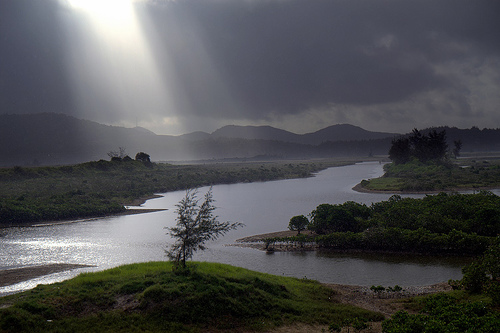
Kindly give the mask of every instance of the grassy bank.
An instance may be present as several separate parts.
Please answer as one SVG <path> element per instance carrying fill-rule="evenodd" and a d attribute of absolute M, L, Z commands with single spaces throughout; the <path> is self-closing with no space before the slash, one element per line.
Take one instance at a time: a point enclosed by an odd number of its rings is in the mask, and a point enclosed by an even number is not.
<path fill-rule="evenodd" d="M 92 217 L 118 213 L 124 210 L 123 205 L 133 203 L 136 199 L 150 196 L 155 193 L 159 193 L 209 185 L 273 180 L 306 177 L 313 173 L 328 167 L 351 164 L 353 162 L 323 161 L 253 163 L 236 163 L 192 165 L 146 164 L 136 161 L 101 161 L 69 166 L 27 168 L 17 167 L 0 169 L 0 226 L 7 226 L 15 224 Z"/>
<path fill-rule="evenodd" d="M 119 332 L 123 331 L 132 332 L 157 331 L 170 332 L 233 331 L 264 330 L 287 324 L 299 323 L 328 325 L 358 318 L 363 321 L 379 321 L 383 319 L 382 315 L 338 302 L 333 291 L 312 280 L 281 277 L 251 271 L 227 265 L 210 263 L 191 263 L 187 271 L 172 270 L 172 264 L 168 262 L 152 262 L 154 263 L 133 264 L 95 273 L 86 273 L 67 281 L 50 285 L 42 285 L 30 291 L 0 299 L 0 330 L 7 332 Z"/>
<path fill-rule="evenodd" d="M 442 162 L 430 163 L 424 163 L 414 160 L 415 161 L 397 165 L 392 163 L 385 166 L 385 173 L 383 177 L 367 180 L 363 180 L 361 183 L 362 188 L 366 190 L 395 192 L 399 191 L 406 192 L 425 192 L 448 191 L 456 191 L 472 189 L 487 189 L 500 187 L 500 160 L 485 160 L 481 161 L 471 160 L 460 160 L 460 165 L 456 162 L 440 163 Z"/>

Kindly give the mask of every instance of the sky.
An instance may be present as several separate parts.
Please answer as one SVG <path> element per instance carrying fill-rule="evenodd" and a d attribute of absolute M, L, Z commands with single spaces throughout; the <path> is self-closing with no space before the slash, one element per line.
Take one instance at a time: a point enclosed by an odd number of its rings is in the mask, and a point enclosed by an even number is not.
<path fill-rule="evenodd" d="M 0 0 L 0 114 L 17 114 L 56 112 L 105 124 L 133 127 L 138 125 L 159 134 L 176 135 L 196 131 L 212 132 L 225 125 L 268 125 L 298 133 L 309 133 L 334 124 L 347 123 L 373 131 L 407 133 L 413 129 L 444 125 L 462 128 L 500 128 L 500 1 L 492 0 L 129 0 Z"/>

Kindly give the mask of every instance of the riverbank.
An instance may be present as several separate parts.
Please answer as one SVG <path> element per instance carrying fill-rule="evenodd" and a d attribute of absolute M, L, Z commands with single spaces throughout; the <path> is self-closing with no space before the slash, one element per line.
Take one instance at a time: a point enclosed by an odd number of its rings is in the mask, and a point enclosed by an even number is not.
<path fill-rule="evenodd" d="M 370 193 L 393 194 L 430 194 L 449 193 L 453 193 L 473 191 L 485 191 L 496 190 L 500 188 L 496 186 L 494 187 L 465 187 L 461 188 L 447 189 L 427 191 L 413 191 L 391 190 L 378 190 L 368 189 L 360 183 L 351 188 L 355 191 L 362 193 Z"/>
<path fill-rule="evenodd" d="M 39 286 L 35 291 L 0 298 L 0 330 L 21 332 L 44 331 L 62 331 L 87 332 L 89 328 L 105 327 L 107 331 L 121 332 L 133 329 L 137 331 L 198 332 L 237 332 L 274 331 L 276 327 L 303 328 L 321 325 L 324 329 L 333 321 L 342 322 L 355 317 L 374 322 L 385 319 L 382 314 L 338 302 L 336 294 L 331 288 L 314 281 L 266 274 L 224 264 L 200 262 L 190 262 L 187 270 L 179 272 L 173 269 L 173 263 L 161 261 L 126 265 L 99 272 L 87 273 L 54 285 Z"/>
<path fill-rule="evenodd" d="M 400 310 L 405 310 L 411 313 L 411 309 L 405 308 L 406 300 L 416 296 L 422 296 L 451 290 L 451 287 L 446 283 L 442 283 L 425 286 L 406 287 L 402 290 L 398 292 L 386 292 L 376 293 L 365 286 L 348 285 L 338 284 L 323 284 L 322 285 L 332 290 L 335 299 L 341 304 L 351 305 L 366 310 L 381 313 L 385 318 L 389 318 L 391 315 Z M 51 264 L 47 265 L 25 267 L 0 271 L 0 286 L 8 285 L 67 270 L 85 267 L 90 267 L 85 265 L 69 264 Z M 328 327 L 325 325 L 304 324 L 299 323 L 292 325 L 287 325 L 268 331 L 275 333 L 321 332 Z M 381 322 L 372 322 L 370 325 L 370 332 L 381 332 Z M 120 302 L 115 304 L 113 308 L 122 307 L 126 308 L 135 304 L 129 300 L 128 303 Z M 7 302 L 1 309 L 9 306 L 13 303 Z M 119 270 L 122 274 L 125 272 L 123 267 Z"/>
<path fill-rule="evenodd" d="M 27 222 L 29 223 L 17 223 L 6 225 L 0 225 L 0 230 L 8 228 L 25 227 L 39 227 L 55 225 L 77 223 L 82 222 L 86 222 L 101 219 L 106 217 L 110 218 L 114 216 L 122 216 L 149 213 L 168 210 L 166 209 L 156 209 L 134 208 L 127 208 L 127 209 L 118 213 L 103 215 L 105 216 L 97 216 L 88 218 L 80 219 L 73 219 L 53 221 Z M 0 232 L 0 237 L 2 236 Z"/>
<path fill-rule="evenodd" d="M 0 205 L 2 209 L 0 224 L 9 226 L 13 223 L 60 221 L 67 219 L 82 219 L 105 215 L 122 211 L 124 205 L 139 205 L 146 199 L 154 197 L 154 193 L 163 193 L 219 184 L 227 184 L 261 182 L 273 180 L 303 178 L 309 177 L 326 168 L 353 164 L 357 161 L 319 160 L 310 160 L 306 161 L 295 161 L 185 165 L 172 165 L 157 163 L 148 166 L 136 161 L 121 162 L 109 161 L 88 162 L 76 165 L 56 167 L 8 168 L 0 169 Z"/>
<path fill-rule="evenodd" d="M 33 266 L 29 266 L 25 267 L 0 270 L 0 287 L 4 287 L 33 279 L 52 274 L 75 269 L 82 268 L 91 267 L 95 267 L 90 265 L 57 263 L 55 264 L 50 264 Z"/>

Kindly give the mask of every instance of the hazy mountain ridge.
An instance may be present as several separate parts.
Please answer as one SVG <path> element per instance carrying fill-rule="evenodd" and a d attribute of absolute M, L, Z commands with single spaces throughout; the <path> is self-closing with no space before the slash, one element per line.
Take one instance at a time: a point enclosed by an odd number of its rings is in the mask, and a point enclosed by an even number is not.
<path fill-rule="evenodd" d="M 107 152 L 123 147 L 132 158 L 141 150 L 150 154 L 153 160 L 161 161 L 212 159 L 251 158 L 259 155 L 268 158 L 312 158 L 335 157 L 365 157 L 369 155 L 386 155 L 390 146 L 391 140 L 400 135 L 392 133 L 371 132 L 355 126 L 346 124 L 334 125 L 312 133 L 297 134 L 269 126 L 225 126 L 211 133 L 195 132 L 177 136 L 159 135 L 141 127 L 131 128 L 105 125 L 60 114 L 50 113 L 25 115 L 0 115 L 0 166 L 15 166 L 70 164 L 102 159 L 108 159 Z M 454 139 L 463 141 L 463 151 L 475 151 L 500 150 L 500 129 L 464 129 L 441 127 L 435 130 L 447 130 L 450 147 Z"/>
<path fill-rule="evenodd" d="M 394 133 L 370 132 L 359 127 L 347 124 L 340 124 L 330 126 L 312 133 L 301 134 L 297 134 L 287 131 L 269 126 L 242 126 L 230 125 L 222 127 L 211 134 L 212 137 L 221 137 L 234 138 L 250 139 L 273 140 L 303 144 L 318 145 L 325 142 L 365 140 L 379 139 L 396 136 L 400 134 Z"/>

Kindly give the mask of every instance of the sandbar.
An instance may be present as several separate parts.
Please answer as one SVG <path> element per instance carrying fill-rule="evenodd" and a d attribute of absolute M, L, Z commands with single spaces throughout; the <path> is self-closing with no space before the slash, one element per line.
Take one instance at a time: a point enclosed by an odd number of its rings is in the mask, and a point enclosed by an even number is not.
<path fill-rule="evenodd" d="M 50 264 L 34 266 L 30 266 L 10 269 L 0 270 L 0 287 L 4 287 L 43 276 L 74 269 L 80 268 L 91 267 L 95 267 L 90 265 L 73 264 L 57 263 L 53 263 L 55 264 Z"/>

